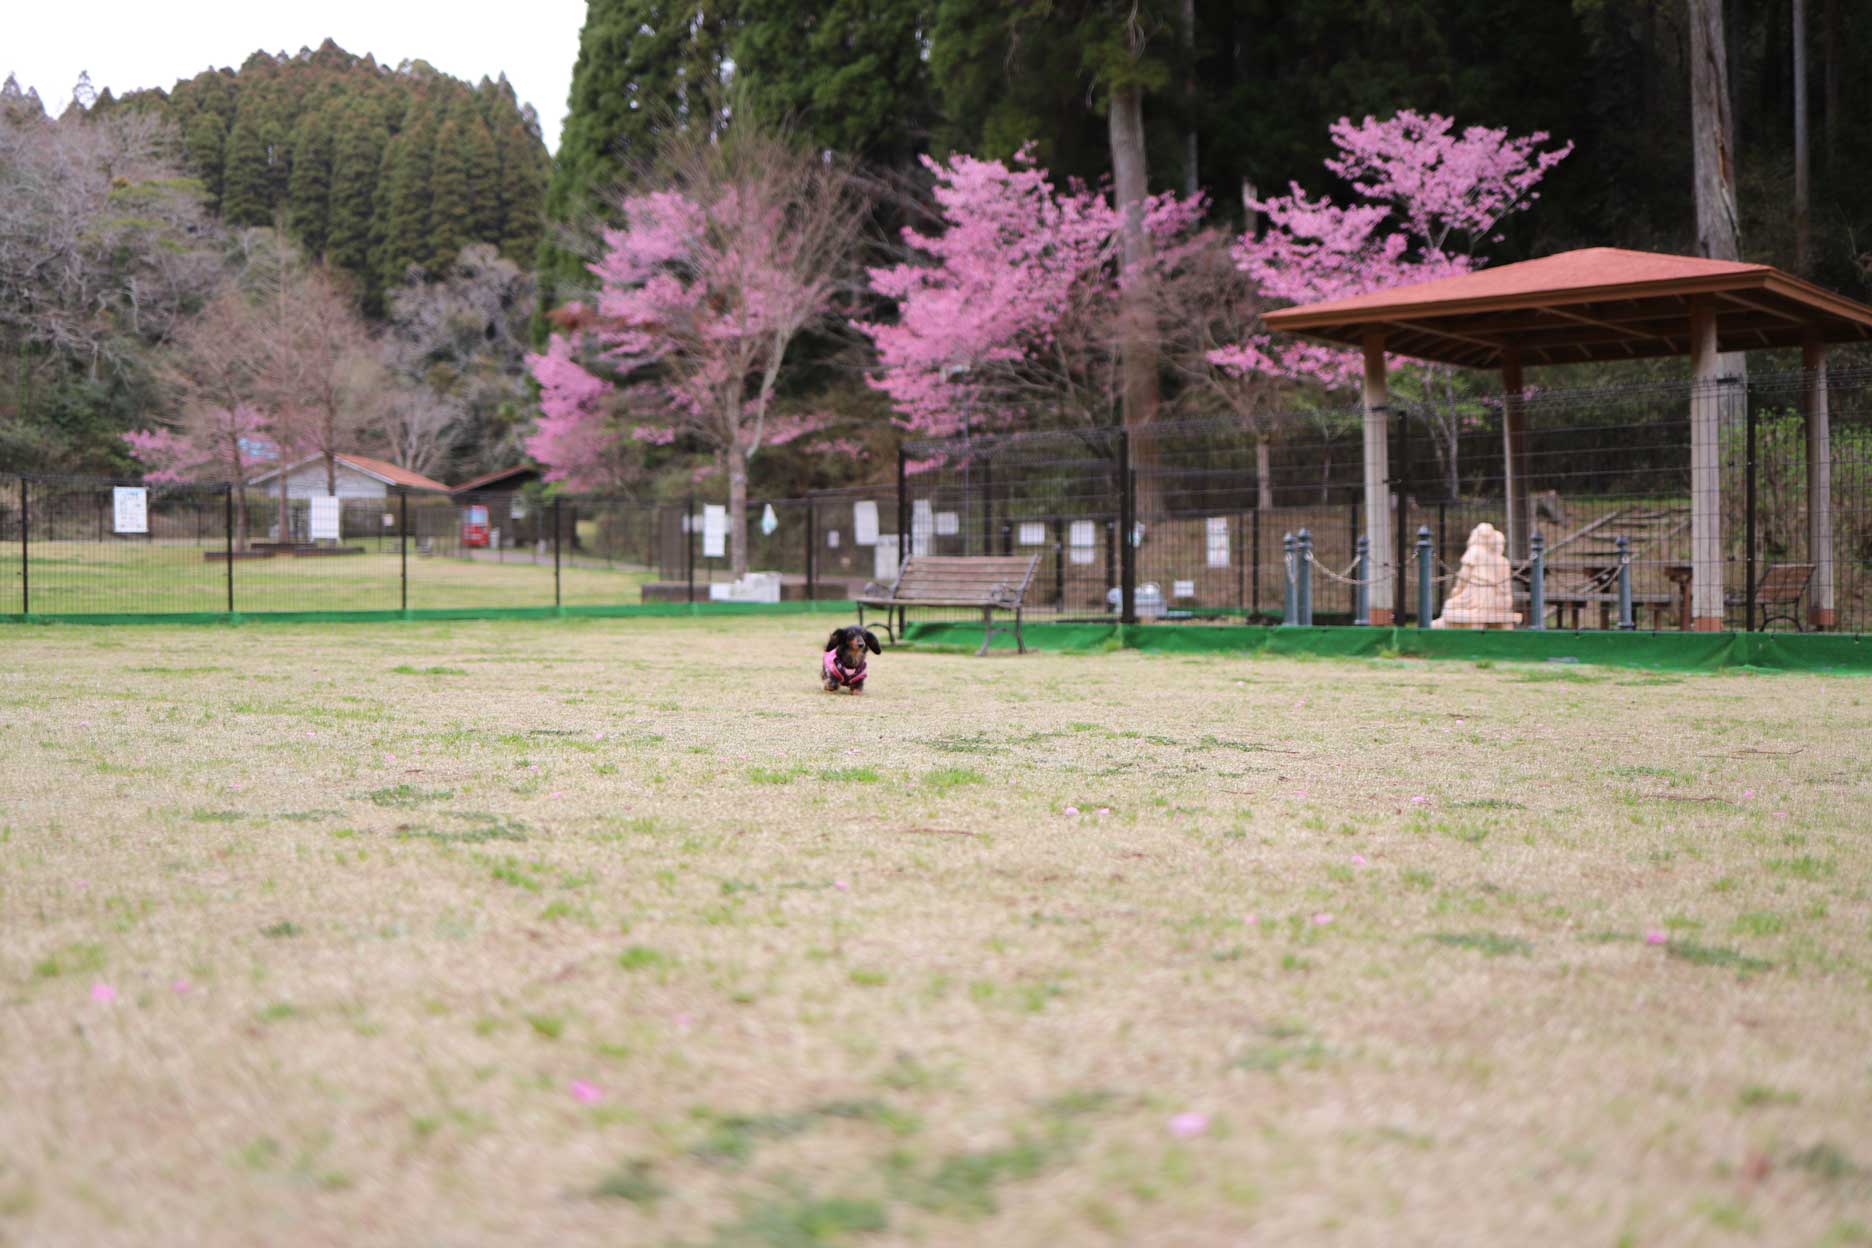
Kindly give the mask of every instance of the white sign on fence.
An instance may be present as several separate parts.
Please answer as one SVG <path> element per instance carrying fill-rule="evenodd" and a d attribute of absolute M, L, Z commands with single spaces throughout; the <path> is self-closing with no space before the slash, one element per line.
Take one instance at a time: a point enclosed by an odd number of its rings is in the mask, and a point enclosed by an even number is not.
<path fill-rule="evenodd" d="M 1095 525 L 1091 520 L 1073 521 L 1069 529 L 1068 541 L 1070 562 L 1083 565 L 1094 562 Z"/>
<path fill-rule="evenodd" d="M 763 535 L 771 536 L 778 529 L 778 520 L 772 504 L 768 503 L 764 508 L 760 523 Z"/>
<path fill-rule="evenodd" d="M 890 582 L 895 580 L 898 570 L 898 539 L 896 534 L 878 535 L 874 545 L 874 579 L 881 582 Z"/>
<path fill-rule="evenodd" d="M 1173 584 L 1173 597 L 1180 599 L 1187 599 L 1195 596 L 1195 583 L 1190 580 L 1175 580 Z"/>
<path fill-rule="evenodd" d="M 394 527 L 396 519 L 395 513 L 385 512 L 382 516 L 382 526 L 387 529 Z"/>
<path fill-rule="evenodd" d="M 314 496 L 309 499 L 309 535 L 311 540 L 339 540 L 341 533 L 341 513 L 340 500 L 335 496 Z"/>
<path fill-rule="evenodd" d="M 854 545 L 875 545 L 878 540 L 878 509 L 875 501 L 860 501 L 853 504 L 854 532 Z"/>
<path fill-rule="evenodd" d="M 828 548 L 835 549 L 839 548 L 841 535 L 839 530 L 835 529 L 831 529 L 827 531 L 827 544 Z"/>
<path fill-rule="evenodd" d="M 926 556 L 931 553 L 931 545 L 935 522 L 931 503 L 927 500 L 920 499 L 913 502 L 911 537 L 911 555 Z"/>
<path fill-rule="evenodd" d="M 1024 546 L 1035 546 L 1045 544 L 1045 522 L 1021 522 L 1018 528 L 1018 543 Z"/>
<path fill-rule="evenodd" d="M 958 513 L 951 511 L 935 513 L 935 531 L 938 536 L 953 536 L 959 533 L 960 527 Z"/>
<path fill-rule="evenodd" d="M 1209 517 L 1206 522 L 1207 556 L 1207 566 L 1213 568 L 1226 568 L 1230 566 L 1229 531 L 1229 521 L 1227 517 Z"/>
<path fill-rule="evenodd" d="M 727 531 L 727 518 L 725 506 L 708 504 L 704 506 L 703 525 L 703 556 L 709 558 L 719 558 L 725 556 L 725 539 Z"/>
<path fill-rule="evenodd" d="M 121 534 L 148 534 L 147 489 L 140 487 L 115 487 L 113 492 L 114 510 L 114 532 Z"/>

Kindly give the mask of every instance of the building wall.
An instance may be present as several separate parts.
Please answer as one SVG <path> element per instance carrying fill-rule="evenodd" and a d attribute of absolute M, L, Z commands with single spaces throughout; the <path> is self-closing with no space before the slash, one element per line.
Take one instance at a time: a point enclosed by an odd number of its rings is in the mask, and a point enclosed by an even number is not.
<path fill-rule="evenodd" d="M 342 499 L 381 499 L 388 496 L 389 490 L 385 484 L 341 463 L 337 465 L 336 496 Z M 287 486 L 289 498 L 300 500 L 328 494 L 325 462 L 321 459 L 304 465 L 288 474 Z M 256 488 L 277 497 L 278 482 L 271 479 Z"/>

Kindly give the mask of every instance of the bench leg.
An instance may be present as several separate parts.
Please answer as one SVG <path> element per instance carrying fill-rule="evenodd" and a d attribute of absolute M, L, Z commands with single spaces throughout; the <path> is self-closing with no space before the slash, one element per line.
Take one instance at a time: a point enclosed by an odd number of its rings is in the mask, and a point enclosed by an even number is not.
<path fill-rule="evenodd" d="M 984 635 L 983 643 L 977 653 L 977 657 L 985 656 L 989 648 L 990 642 L 995 632 L 992 619 L 992 610 L 984 608 L 983 613 Z"/>
<path fill-rule="evenodd" d="M 1025 651 L 1021 630 L 1022 618 L 1022 610 L 1018 607 L 1015 612 L 1015 626 L 1014 630 L 1017 642 L 1017 653 L 1024 655 Z"/>

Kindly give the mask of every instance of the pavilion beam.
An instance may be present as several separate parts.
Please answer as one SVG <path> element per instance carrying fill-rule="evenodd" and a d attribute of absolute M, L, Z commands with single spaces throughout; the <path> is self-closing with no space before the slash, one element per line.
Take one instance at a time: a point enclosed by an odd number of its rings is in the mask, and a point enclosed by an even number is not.
<path fill-rule="evenodd" d="M 1368 329 L 1364 335 L 1363 414 L 1364 526 L 1370 553 L 1369 617 L 1371 625 L 1384 628 L 1393 624 L 1395 562 L 1388 459 L 1389 405 L 1385 333 L 1379 329 Z"/>
<path fill-rule="evenodd" d="M 1508 549 L 1511 563 L 1518 563 L 1529 558 L 1529 541 L 1534 528 L 1534 513 L 1526 411 L 1523 401 L 1524 386 L 1520 353 L 1509 346 L 1502 351 L 1502 371 L 1504 390 L 1504 471 Z"/>
<path fill-rule="evenodd" d="M 1809 623 L 1817 629 L 1833 629 L 1837 624 L 1832 530 L 1830 421 L 1826 349 L 1817 333 L 1810 333 L 1803 345 L 1807 451 L 1808 559 L 1815 565 L 1808 606 Z"/>
<path fill-rule="evenodd" d="M 1719 443 L 1722 402 L 1720 379 L 1722 359 L 1718 349 L 1716 315 L 1708 301 L 1693 301 L 1690 314 L 1690 341 L 1693 385 L 1690 398 L 1692 545 L 1692 628 L 1698 631 L 1721 631 L 1724 625 L 1724 566 L 1721 533 L 1721 485 Z"/>

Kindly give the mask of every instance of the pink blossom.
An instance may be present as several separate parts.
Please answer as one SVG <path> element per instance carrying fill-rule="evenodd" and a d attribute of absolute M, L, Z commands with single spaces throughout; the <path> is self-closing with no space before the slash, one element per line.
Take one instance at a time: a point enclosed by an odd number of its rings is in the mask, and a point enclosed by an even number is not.
<path fill-rule="evenodd" d="M 1110 807 L 1101 807 L 1095 812 L 1099 815 L 1108 815 L 1112 812 Z"/>
<path fill-rule="evenodd" d="M 1645 935 L 1645 942 L 1649 945 L 1662 945 L 1666 943 L 1668 938 L 1665 932 L 1658 930 L 1650 930 Z"/>
<path fill-rule="evenodd" d="M 686 1012 L 679 1012 L 674 1015 L 672 1020 L 675 1026 L 682 1028 L 688 1028 L 694 1025 L 695 1021 L 694 1017 Z"/>
<path fill-rule="evenodd" d="M 1080 812 L 1076 806 L 1070 806 L 1065 807 L 1062 813 L 1069 817 L 1077 816 Z"/>
<path fill-rule="evenodd" d="M 1429 805 L 1430 799 L 1428 795 L 1415 795 L 1410 800 L 1412 805 Z"/>
<path fill-rule="evenodd" d="M 1755 795 L 1755 790 L 1751 789 L 1745 789 L 1742 793 L 1742 797 L 1745 799 L 1752 799 Z"/>
<path fill-rule="evenodd" d="M 569 1089 L 572 1096 L 581 1103 L 592 1104 L 602 1100 L 604 1096 L 602 1089 L 593 1083 L 580 1079 L 572 1081 Z"/>
<path fill-rule="evenodd" d="M 1168 1125 L 1171 1134 L 1179 1139 L 1192 1139 L 1206 1132 L 1209 1126 L 1209 1118 L 1200 1112 L 1192 1112 L 1179 1113 L 1170 1119 Z"/>
<path fill-rule="evenodd" d="M 1316 913 L 1312 918 L 1313 924 L 1322 926 L 1329 924 L 1333 921 L 1333 916 L 1328 913 Z"/>
<path fill-rule="evenodd" d="M 847 891 L 850 886 L 847 880 L 840 879 L 834 881 L 834 888 L 840 891 Z"/>
<path fill-rule="evenodd" d="M 90 990 L 90 996 L 92 1001 L 103 1004 L 108 1004 L 114 1002 L 117 996 L 116 990 L 109 984 L 100 981 L 94 983 Z"/>
<path fill-rule="evenodd" d="M 179 978 L 172 982 L 172 990 L 178 995 L 187 995 L 191 990 L 191 983 L 186 979 Z"/>
<path fill-rule="evenodd" d="M 552 791 L 547 796 L 549 800 L 563 798 L 564 794 L 563 791 Z"/>
<path fill-rule="evenodd" d="M 1258 916 L 1252 913 L 1245 916 L 1244 923 L 1249 926 L 1254 926 L 1258 924 Z"/>
<path fill-rule="evenodd" d="M 1356 866 L 1362 866 L 1366 865 L 1367 861 L 1364 855 L 1360 853 L 1355 853 L 1351 855 L 1351 863 Z"/>

